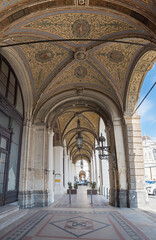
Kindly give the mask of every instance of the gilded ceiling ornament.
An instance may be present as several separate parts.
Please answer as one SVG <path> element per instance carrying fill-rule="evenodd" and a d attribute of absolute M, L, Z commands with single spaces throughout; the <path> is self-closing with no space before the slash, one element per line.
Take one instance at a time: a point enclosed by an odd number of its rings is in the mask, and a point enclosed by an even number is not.
<path fill-rule="evenodd" d="M 124 56 L 121 51 L 113 50 L 109 52 L 107 56 L 108 56 L 109 60 L 117 63 L 120 62 L 122 62 L 124 60 Z"/>
<path fill-rule="evenodd" d="M 87 62 L 85 61 L 82 63 L 75 61 L 74 63 L 63 69 L 58 76 L 55 77 L 49 86 L 45 94 L 56 91 L 57 89 L 61 89 L 61 88 L 65 89 L 65 87 L 69 88 L 69 86 L 82 86 L 90 84 L 90 86 L 99 88 L 102 90 L 110 92 L 116 97 L 116 95 L 112 86 L 98 70 L 93 66 Z"/>
<path fill-rule="evenodd" d="M 77 68 L 76 66 L 74 73 L 76 77 L 80 78 L 84 78 L 87 74 L 87 69 L 83 66 L 78 66 Z"/>
<path fill-rule="evenodd" d="M 86 60 L 87 54 L 86 52 L 82 50 L 81 52 L 81 50 L 76 52 L 75 51 L 74 58 L 77 60 L 82 61 Z"/>
<path fill-rule="evenodd" d="M 82 9 L 81 12 L 67 12 L 60 14 L 49 15 L 45 17 L 36 19 L 36 20 L 28 22 L 24 25 L 19 28 L 23 29 L 27 29 L 27 31 L 30 29 L 34 29 L 34 30 L 47 32 L 53 35 L 54 36 L 58 36 L 62 38 L 70 39 L 74 38 L 76 39 L 91 38 L 100 38 L 107 35 L 117 32 L 124 31 L 131 31 L 136 30 L 136 27 L 119 18 L 117 18 L 100 13 L 96 12 L 96 15 L 93 11 L 89 13 L 85 13 Z M 80 42 L 74 42 L 74 44 L 78 44 Z M 86 41 L 85 44 L 87 43 Z"/>
<path fill-rule="evenodd" d="M 51 76 L 50 75 L 54 72 L 57 67 L 61 66 L 62 62 L 70 56 L 70 52 L 66 49 L 56 44 L 44 43 L 40 44 L 42 45 L 36 44 L 22 45 L 19 47 L 25 57 L 25 60 L 29 66 L 31 73 L 31 78 L 33 85 L 35 95 L 39 93 L 41 89 L 47 81 L 49 81 Z M 21 38 L 20 40 L 16 39 L 16 42 L 21 42 Z M 27 41 L 23 39 L 22 42 L 23 42 Z"/>
<path fill-rule="evenodd" d="M 88 21 L 80 19 L 77 20 L 73 23 L 72 28 L 73 35 L 77 36 L 75 37 L 80 37 L 80 38 L 88 36 L 90 31 L 90 26 L 88 22 Z"/>
<path fill-rule="evenodd" d="M 54 58 L 54 53 L 52 51 L 46 50 L 41 50 L 43 51 L 38 51 L 35 56 L 36 60 L 39 62 L 47 62 Z"/>
<path fill-rule="evenodd" d="M 118 89 L 121 94 L 124 90 L 126 78 L 127 75 L 129 70 L 129 66 L 131 65 L 132 59 L 135 55 L 140 47 L 140 46 L 128 44 L 118 43 L 112 43 L 108 44 L 104 44 L 103 46 L 96 48 L 98 49 L 93 50 L 92 55 L 99 63 L 103 68 L 110 76 L 112 80 L 118 88 Z M 139 43 L 145 43 L 147 42 L 141 39 L 137 39 L 138 44 Z M 138 67 L 143 69 L 146 68 L 145 64 Z M 135 38 L 134 38 L 130 40 L 133 42 L 137 42 Z"/>
<path fill-rule="evenodd" d="M 78 5 L 85 5 L 85 2 L 87 1 L 83 0 L 78 0 Z"/>

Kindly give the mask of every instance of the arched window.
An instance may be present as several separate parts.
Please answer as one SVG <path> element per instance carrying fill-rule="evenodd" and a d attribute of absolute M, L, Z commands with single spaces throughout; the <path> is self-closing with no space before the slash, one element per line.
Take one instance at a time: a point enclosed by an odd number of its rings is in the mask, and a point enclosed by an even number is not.
<path fill-rule="evenodd" d="M 0 93 L 7 99 L 9 103 L 15 107 L 19 113 L 23 115 L 23 101 L 20 86 L 16 77 L 11 67 L 7 62 L 1 55 L 0 58 Z"/>
<path fill-rule="evenodd" d="M 2 55 L 0 55 L 0 206 L 9 203 L 13 202 L 18 200 L 19 173 L 20 157 L 21 143 L 23 120 L 23 114 L 24 110 L 23 99 L 19 83 L 15 74 L 13 70 L 10 65 Z"/>

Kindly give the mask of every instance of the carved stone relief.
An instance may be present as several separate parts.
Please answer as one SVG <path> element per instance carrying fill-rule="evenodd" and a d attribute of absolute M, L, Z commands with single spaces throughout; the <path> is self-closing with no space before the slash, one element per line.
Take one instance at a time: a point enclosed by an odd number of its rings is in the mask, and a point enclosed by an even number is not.
<path fill-rule="evenodd" d="M 127 111 L 132 113 L 134 111 L 138 101 L 140 92 L 140 89 L 145 76 L 146 76 L 147 72 L 151 69 L 156 59 L 156 51 L 149 51 L 143 55 L 136 65 L 131 76 L 128 91 L 127 97 L 128 95 L 127 102 Z"/>

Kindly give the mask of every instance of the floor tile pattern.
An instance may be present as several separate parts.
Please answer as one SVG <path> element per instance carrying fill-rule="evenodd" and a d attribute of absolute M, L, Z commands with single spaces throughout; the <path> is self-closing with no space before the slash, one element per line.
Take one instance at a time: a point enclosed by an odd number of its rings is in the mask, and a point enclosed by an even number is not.
<path fill-rule="evenodd" d="M 143 233 L 116 210 L 112 211 L 104 211 L 106 210 L 99 211 L 94 210 L 90 211 L 70 211 L 66 210 L 62 211 L 56 210 L 55 209 L 51 211 L 49 210 L 40 210 L 30 217 L 21 223 L 4 235 L 3 236 L 3 232 L 4 231 L 0 232 L 1 240 L 51 240 L 49 239 L 58 240 L 62 240 L 69 239 L 73 240 L 77 239 L 90 240 L 149 240 Z"/>
<path fill-rule="evenodd" d="M 151 212 L 147 211 L 142 211 L 142 214 L 146 215 L 146 217 L 147 217 L 151 220 L 156 223 L 156 212 L 153 212 L 149 211 Z"/>
<path fill-rule="evenodd" d="M 120 225 L 120 226 L 129 236 L 131 240 L 140 240 L 144 239 L 145 235 L 144 237 L 141 232 L 136 228 L 131 223 L 118 213 L 113 212 L 112 214 L 111 212 L 111 216 L 116 220 L 115 224 L 117 225 L 115 226 L 119 225 Z"/>
<path fill-rule="evenodd" d="M 47 211 L 39 211 L 27 220 L 20 224 L 18 226 L 16 229 L 14 229 L 7 234 L 7 236 L 3 236 L 2 239 L 0 236 L 0 239 L 7 240 L 19 240 L 24 239 L 22 238 L 28 234 L 26 233 L 29 233 L 37 224 L 43 220 L 48 213 Z"/>

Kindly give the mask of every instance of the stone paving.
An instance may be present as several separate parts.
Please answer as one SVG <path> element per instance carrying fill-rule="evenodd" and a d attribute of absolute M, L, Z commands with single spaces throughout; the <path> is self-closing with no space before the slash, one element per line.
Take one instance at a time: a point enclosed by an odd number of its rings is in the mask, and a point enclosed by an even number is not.
<path fill-rule="evenodd" d="M 80 192 L 76 195 L 72 197 L 72 203 L 68 204 L 68 195 L 60 196 L 60 198 L 50 206 L 42 208 L 36 208 L 30 209 L 28 215 L 21 220 L 16 222 L 10 226 L 0 231 L 0 239 L 7 240 L 51 240 L 49 239 L 63 240 L 68 239 L 73 240 L 77 239 L 86 240 L 156 240 L 156 212 L 143 209 L 133 209 L 123 208 L 121 209 L 109 206 L 108 201 L 101 196 L 93 196 L 93 204 L 90 204 L 90 197 L 85 194 L 86 187 L 82 187 Z M 81 205 L 79 202 L 81 197 Z M 83 192 L 83 196 L 80 196 Z"/>

